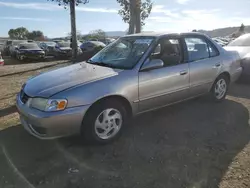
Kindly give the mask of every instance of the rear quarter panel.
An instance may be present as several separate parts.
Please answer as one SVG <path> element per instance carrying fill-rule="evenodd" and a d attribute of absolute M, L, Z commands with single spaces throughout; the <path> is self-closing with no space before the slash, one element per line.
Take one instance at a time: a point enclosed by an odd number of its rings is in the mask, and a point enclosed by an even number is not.
<path fill-rule="evenodd" d="M 228 51 L 224 50 L 224 53 L 222 55 L 223 59 L 224 71 L 228 72 L 230 74 L 231 82 L 233 82 L 237 80 L 240 75 L 242 71 L 241 63 L 241 59 L 238 52 L 236 51 Z"/>

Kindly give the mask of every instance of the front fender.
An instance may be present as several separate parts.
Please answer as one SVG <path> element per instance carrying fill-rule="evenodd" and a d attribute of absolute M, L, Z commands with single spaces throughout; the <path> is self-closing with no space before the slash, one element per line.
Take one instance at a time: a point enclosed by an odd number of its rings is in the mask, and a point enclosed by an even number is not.
<path fill-rule="evenodd" d="M 103 98 L 111 96 L 120 96 L 126 99 L 130 102 L 131 106 L 134 106 L 134 101 L 138 100 L 138 74 L 134 71 L 126 71 L 126 70 L 121 72 L 117 75 L 99 80 L 86 84 L 74 87 L 67 90 L 61 92 L 53 96 L 52 98 L 66 98 L 68 101 L 68 107 L 73 107 L 85 105 L 90 105 Z"/>

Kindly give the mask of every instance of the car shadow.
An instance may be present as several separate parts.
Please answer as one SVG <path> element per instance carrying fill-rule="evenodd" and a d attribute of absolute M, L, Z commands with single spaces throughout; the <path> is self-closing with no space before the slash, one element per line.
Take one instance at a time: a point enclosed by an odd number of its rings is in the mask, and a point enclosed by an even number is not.
<path fill-rule="evenodd" d="M 250 99 L 250 84 L 244 83 L 239 83 L 231 85 L 229 92 L 229 95 L 232 96 L 241 98 Z"/>
<path fill-rule="evenodd" d="M 10 106 L 6 108 L 0 110 L 0 117 L 2 117 L 13 113 L 17 111 L 16 107 L 17 106 L 14 105 Z"/>
<path fill-rule="evenodd" d="M 0 174 L 8 184 L 21 183 L 28 187 L 51 187 L 55 188 L 68 187 L 90 187 L 94 188 L 105 187 L 121 187 L 163 188 L 168 187 L 174 188 L 187 187 L 218 187 L 229 166 L 235 157 L 250 141 L 249 110 L 241 104 L 232 100 L 226 100 L 222 103 L 212 103 L 202 99 L 198 99 L 144 114 L 133 119 L 126 128 L 121 138 L 111 144 L 99 146 L 86 144 L 78 137 L 47 141 L 39 140 L 30 135 L 19 125 L 0 131 L 0 140 L 1 144 L 0 153 Z"/>

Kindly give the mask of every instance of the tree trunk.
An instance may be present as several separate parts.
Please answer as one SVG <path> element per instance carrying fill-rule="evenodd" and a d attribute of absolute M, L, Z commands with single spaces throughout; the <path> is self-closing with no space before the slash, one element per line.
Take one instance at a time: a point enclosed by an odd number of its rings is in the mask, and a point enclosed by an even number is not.
<path fill-rule="evenodd" d="M 141 0 L 137 0 L 136 4 L 135 13 L 135 23 L 136 31 L 134 32 L 139 33 L 141 32 Z"/>
<path fill-rule="evenodd" d="M 75 9 L 76 3 L 75 5 L 75 0 L 71 0 L 70 3 L 70 9 L 71 25 L 71 29 L 72 45 L 72 61 L 75 62 L 77 55 L 77 44 L 76 29 L 76 24 L 75 13 Z"/>
<path fill-rule="evenodd" d="M 129 30 L 128 34 L 134 34 L 135 32 L 136 15 L 135 12 L 136 4 L 136 0 L 130 0 L 130 19 L 129 26 Z"/>

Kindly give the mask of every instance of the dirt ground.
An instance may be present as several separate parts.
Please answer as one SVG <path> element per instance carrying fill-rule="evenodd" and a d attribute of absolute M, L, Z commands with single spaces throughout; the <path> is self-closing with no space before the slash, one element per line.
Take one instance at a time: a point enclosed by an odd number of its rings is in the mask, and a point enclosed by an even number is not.
<path fill-rule="evenodd" d="M 250 112 L 250 85 L 236 84 L 232 85 L 227 99 L 222 103 L 213 103 L 206 97 L 193 100 L 142 115 L 134 118 L 125 130 L 121 138 L 112 144 L 101 146 L 95 146 L 84 144 L 80 138 L 68 138 L 50 141 L 39 140 L 28 134 L 20 125 L 14 104 L 15 96 L 26 79 L 41 72 L 67 65 L 66 61 L 57 61 L 22 65 L 17 63 L 0 67 L 0 109 L 0 188 L 7 188 L 117 188 L 222 188 L 250 188 L 250 122 L 249 118 Z"/>

